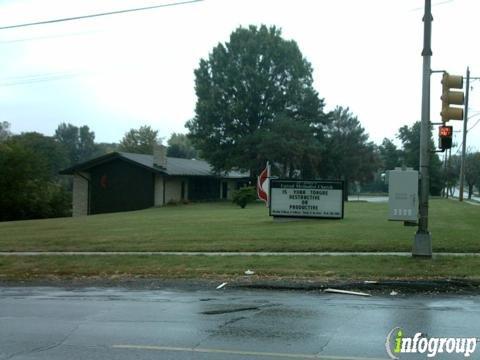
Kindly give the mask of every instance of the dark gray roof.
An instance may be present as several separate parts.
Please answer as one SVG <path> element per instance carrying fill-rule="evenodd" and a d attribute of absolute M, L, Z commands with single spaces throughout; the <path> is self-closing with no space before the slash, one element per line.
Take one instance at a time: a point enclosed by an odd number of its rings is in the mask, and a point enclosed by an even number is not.
<path fill-rule="evenodd" d="M 162 169 L 161 171 L 169 175 L 179 175 L 202 176 L 210 176 L 214 175 L 212 168 L 209 163 L 203 160 L 190 159 L 167 157 L 167 166 L 166 170 Z M 150 168 L 159 169 L 153 165 L 153 155 L 118 152 L 121 156 Z M 221 174 L 225 177 L 232 178 L 239 178 L 248 177 L 248 174 L 237 171 L 232 171 L 225 174 Z"/>
<path fill-rule="evenodd" d="M 203 160 L 188 159 L 167 157 L 167 165 L 166 169 L 153 165 L 153 155 L 121 152 L 114 152 L 88 161 L 74 166 L 68 169 L 61 171 L 62 174 L 72 174 L 76 171 L 82 171 L 100 164 L 114 159 L 115 158 L 122 158 L 155 172 L 162 173 L 172 176 L 217 176 L 213 172 L 213 170 L 209 163 Z M 250 177 L 248 173 L 237 171 L 231 171 L 227 173 L 218 175 L 224 178 L 243 178 Z"/>

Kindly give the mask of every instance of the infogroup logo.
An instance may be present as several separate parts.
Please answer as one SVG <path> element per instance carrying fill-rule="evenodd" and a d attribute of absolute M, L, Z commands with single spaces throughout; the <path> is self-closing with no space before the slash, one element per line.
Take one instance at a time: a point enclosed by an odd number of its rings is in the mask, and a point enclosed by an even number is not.
<path fill-rule="evenodd" d="M 426 354 L 428 358 L 433 358 L 439 354 L 445 353 L 450 354 L 457 354 L 462 355 L 466 358 L 470 357 L 475 351 L 478 339 L 474 337 L 470 338 L 460 338 L 428 337 L 419 332 L 415 333 L 413 337 L 406 337 L 403 329 L 399 327 L 395 327 L 388 333 L 385 344 L 388 355 L 393 359 L 399 359 L 400 354 Z"/>

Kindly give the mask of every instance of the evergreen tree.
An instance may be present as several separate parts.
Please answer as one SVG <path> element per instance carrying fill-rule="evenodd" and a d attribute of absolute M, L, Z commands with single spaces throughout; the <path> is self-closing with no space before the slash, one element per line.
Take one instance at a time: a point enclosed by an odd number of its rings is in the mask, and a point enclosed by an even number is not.
<path fill-rule="evenodd" d="M 402 164 L 402 159 L 403 155 L 401 150 L 397 148 L 397 146 L 389 139 L 385 138 L 382 143 L 378 148 L 381 161 L 381 165 L 383 170 L 392 170 L 396 167 L 400 167 Z"/>
<path fill-rule="evenodd" d="M 376 171 L 379 167 L 380 160 L 373 142 L 369 141 L 369 137 L 365 130 L 361 125 L 357 117 L 352 114 L 349 109 L 339 106 L 330 114 L 331 120 L 327 129 L 324 140 L 325 146 L 324 156 L 319 171 L 323 178 L 329 178 L 341 179 L 345 181 L 347 190 L 349 183 L 354 181 L 363 182 L 371 181 Z M 345 196 L 348 196 L 347 191 L 345 191 Z"/>
<path fill-rule="evenodd" d="M 405 166 L 414 168 L 415 170 L 419 170 L 420 148 L 420 135 L 421 123 L 417 122 L 410 127 L 405 125 L 399 129 L 398 138 L 402 141 L 403 147 L 403 154 Z M 430 157 L 429 162 L 430 190 L 431 195 L 440 195 L 444 185 L 442 173 L 442 164 L 438 156 L 435 152 L 435 146 L 432 135 L 430 133 L 429 148 Z"/>

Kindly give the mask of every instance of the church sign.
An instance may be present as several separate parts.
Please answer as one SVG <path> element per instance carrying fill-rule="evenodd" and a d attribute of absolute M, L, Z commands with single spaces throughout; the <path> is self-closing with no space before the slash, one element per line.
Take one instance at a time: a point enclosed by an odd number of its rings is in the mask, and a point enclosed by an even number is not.
<path fill-rule="evenodd" d="M 292 180 L 270 179 L 270 200 L 269 215 L 275 217 L 321 218 L 342 219 L 344 215 L 343 188 L 343 181 L 302 180 Z"/>

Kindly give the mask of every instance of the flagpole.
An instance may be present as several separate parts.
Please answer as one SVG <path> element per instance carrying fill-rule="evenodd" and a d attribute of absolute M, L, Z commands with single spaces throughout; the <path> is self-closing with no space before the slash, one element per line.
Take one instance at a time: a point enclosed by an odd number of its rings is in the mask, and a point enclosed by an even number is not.
<path fill-rule="evenodd" d="M 271 162 L 267 161 L 267 179 L 268 189 L 267 200 L 266 205 L 268 209 L 270 206 L 270 195 L 269 197 L 270 189 L 270 184 L 271 170 L 270 163 Z"/>

